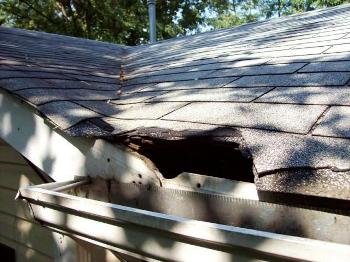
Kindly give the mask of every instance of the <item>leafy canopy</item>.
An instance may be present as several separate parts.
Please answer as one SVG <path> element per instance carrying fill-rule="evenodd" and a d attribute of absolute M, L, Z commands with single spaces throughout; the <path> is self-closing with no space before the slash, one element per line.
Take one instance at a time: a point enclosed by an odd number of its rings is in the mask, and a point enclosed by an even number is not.
<path fill-rule="evenodd" d="M 62 34 L 130 45 L 146 43 L 148 38 L 148 21 L 147 0 L 0 0 L 0 24 L 16 27 Z M 158 0 L 156 10 L 157 14 L 157 39 L 165 39 L 212 29 L 225 28 L 240 24 L 304 11 L 322 7 L 339 5 L 350 0 Z"/>

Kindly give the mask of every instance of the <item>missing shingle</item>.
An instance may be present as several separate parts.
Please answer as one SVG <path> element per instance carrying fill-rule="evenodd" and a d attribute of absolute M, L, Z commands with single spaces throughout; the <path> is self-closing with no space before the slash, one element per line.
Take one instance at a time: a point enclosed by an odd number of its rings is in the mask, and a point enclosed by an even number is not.
<path fill-rule="evenodd" d="M 248 152 L 244 147 L 244 142 L 239 131 L 227 128 L 220 128 L 209 131 L 190 130 L 182 131 L 175 131 L 166 129 L 152 128 L 142 128 L 120 135 L 116 138 L 117 142 L 122 143 L 133 149 L 133 150 L 151 160 L 165 178 L 173 178 L 183 172 L 189 172 L 209 176 L 225 178 L 239 181 L 254 182 L 254 178 L 252 158 Z"/>

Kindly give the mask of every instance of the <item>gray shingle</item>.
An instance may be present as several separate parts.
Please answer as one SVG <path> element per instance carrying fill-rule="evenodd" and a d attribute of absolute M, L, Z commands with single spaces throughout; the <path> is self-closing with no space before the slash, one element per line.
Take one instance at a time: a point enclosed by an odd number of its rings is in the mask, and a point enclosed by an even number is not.
<path fill-rule="evenodd" d="M 186 72 L 190 72 L 199 71 L 195 69 L 197 68 L 195 67 L 176 67 L 172 68 L 161 68 L 157 70 L 153 70 L 148 68 L 143 68 L 139 70 L 134 69 L 126 72 L 125 74 L 127 75 L 129 79 L 126 83 L 127 85 L 129 80 L 131 83 L 132 83 L 133 79 L 139 79 L 136 81 L 140 81 L 139 77 L 140 78 L 149 77 L 165 75 L 174 74 Z"/>
<path fill-rule="evenodd" d="M 274 74 L 283 74 L 292 73 L 299 69 L 300 68 L 306 64 L 304 63 L 294 63 L 292 64 L 283 64 L 269 65 L 265 65 L 246 67 L 234 68 L 228 69 L 218 70 L 211 74 L 209 74 L 209 77 L 219 77 L 236 76 L 253 75 Z"/>
<path fill-rule="evenodd" d="M 156 85 L 156 83 L 145 84 L 141 84 L 129 85 L 126 83 L 122 85 L 122 90 L 124 93 L 128 93 L 139 92 L 145 90 L 151 90 L 149 89 Z"/>
<path fill-rule="evenodd" d="M 103 118 L 104 121 L 109 124 L 114 128 L 113 134 L 123 133 L 123 132 L 137 129 L 141 127 L 143 128 L 154 127 L 168 129 L 178 131 L 193 130 L 197 130 L 201 132 L 211 130 L 218 126 L 213 125 L 196 123 L 176 121 L 170 121 L 159 119 L 161 120 L 129 120 L 121 119 L 107 118 Z"/>
<path fill-rule="evenodd" d="M 301 72 L 328 72 L 326 71 L 341 72 L 339 71 L 349 72 L 350 70 L 350 61 L 339 61 L 335 62 L 329 62 L 311 63 L 309 64 L 300 70 L 298 71 Z"/>
<path fill-rule="evenodd" d="M 70 77 L 81 80 L 108 82 L 115 83 L 119 80 L 119 76 L 120 72 L 117 70 L 114 71 L 113 74 L 108 74 L 100 70 L 96 71 L 92 69 L 85 69 L 73 67 L 68 65 L 64 67 L 62 66 L 57 66 L 50 64 L 43 65 L 31 64 L 13 64 L 13 60 L 5 60 L 5 62 L 12 62 L 12 64 L 8 65 L 8 69 L 15 71 L 15 70 L 19 71 L 30 72 L 42 72 L 55 73 L 64 74 Z M 0 68 L 3 69 L 3 60 L 0 60 Z"/>
<path fill-rule="evenodd" d="M 121 93 L 121 95 L 116 99 L 111 100 L 112 103 L 117 104 L 127 104 L 138 103 L 143 102 L 157 96 L 160 96 L 166 92 L 167 91 L 158 91 L 154 92 L 143 92 L 125 93 Z"/>
<path fill-rule="evenodd" d="M 35 62 L 35 66 L 49 70 L 53 71 L 54 70 L 65 72 L 67 72 L 67 71 L 72 74 L 91 76 L 95 76 L 104 77 L 108 78 L 119 79 L 120 73 L 120 68 L 116 67 L 115 68 L 101 67 L 92 67 L 76 66 L 72 63 L 63 65 L 52 62 L 51 63 L 47 62 Z"/>
<path fill-rule="evenodd" d="M 9 65 L 3 64 L 0 63 L 0 72 L 3 71 L 7 72 L 5 71 L 11 71 L 11 67 Z"/>
<path fill-rule="evenodd" d="M 273 50 L 266 52 L 262 52 L 257 55 L 259 57 L 272 57 L 270 58 L 277 57 L 282 57 L 299 56 L 316 54 L 320 54 L 325 51 L 330 47 L 328 46 L 323 46 L 325 47 L 320 47 L 302 48 L 298 49 L 298 48 L 295 49 L 287 48 L 284 50 L 273 51 Z M 263 50 L 258 50 L 261 51 Z"/>
<path fill-rule="evenodd" d="M 143 77 L 127 80 L 127 84 L 139 84 L 156 83 L 168 81 L 167 82 L 173 81 L 194 80 L 199 79 L 204 77 L 211 72 L 200 71 L 198 72 L 187 72 L 172 74 L 167 75 L 149 76 L 148 76 L 146 72 Z"/>
<path fill-rule="evenodd" d="M 288 57 L 281 57 L 275 58 L 266 63 L 270 64 L 288 63 L 301 62 L 311 62 L 315 63 L 329 61 L 333 61 L 333 62 L 350 60 L 350 52 L 343 52 L 345 53 L 326 54 L 306 55 L 302 56 Z"/>
<path fill-rule="evenodd" d="M 65 129 L 70 127 L 79 122 L 88 118 L 97 117 L 102 117 L 93 111 L 89 110 L 74 103 L 67 101 L 58 101 L 42 105 L 37 108 L 44 114 L 61 129 Z"/>
<path fill-rule="evenodd" d="M 250 66 L 255 66 L 263 64 L 269 61 L 271 59 L 263 58 L 256 58 L 256 59 L 238 60 L 229 61 L 217 64 L 213 64 L 216 66 L 214 67 L 212 67 L 212 69 L 229 68 L 245 67 Z M 205 67 L 207 66 L 204 65 L 202 66 L 200 66 L 200 68 Z"/>
<path fill-rule="evenodd" d="M 350 138 L 350 107 L 346 106 L 335 106 L 330 108 L 330 109 L 321 120 L 317 127 L 313 132 L 314 135 L 328 136 L 339 137 Z"/>
<path fill-rule="evenodd" d="M 272 75 L 250 76 L 245 76 L 229 84 L 225 85 L 225 87 L 244 87 L 267 86 L 275 87 L 282 86 L 324 86 L 341 85 L 345 85 L 350 77 L 350 73 L 341 72 L 337 73 L 333 72 L 331 73 L 302 73 L 287 75 Z"/>
<path fill-rule="evenodd" d="M 15 78 L 25 78 L 44 79 L 51 79 L 49 78 L 56 79 L 71 79 L 71 78 L 62 74 L 51 73 L 47 72 L 35 72 L 25 71 L 5 70 L 0 70 L 0 79 Z"/>
<path fill-rule="evenodd" d="M 17 65 L 26 66 L 27 64 L 26 62 L 19 60 L 13 59 L 15 58 L 10 58 L 5 56 L 1 56 L 0 54 L 0 64 L 3 65 Z"/>
<path fill-rule="evenodd" d="M 350 105 L 350 87 L 278 87 L 264 95 L 257 100 L 259 102 L 287 103 L 302 104 L 313 104 L 336 105 Z"/>
<path fill-rule="evenodd" d="M 120 115 L 124 111 L 132 107 L 132 105 L 117 105 L 112 103 L 108 101 L 76 101 L 76 103 L 88 108 L 101 114 L 107 116 L 112 116 L 114 117 Z"/>
<path fill-rule="evenodd" d="M 32 103 L 37 105 L 53 101 L 66 100 L 100 100 L 117 99 L 119 96 L 116 91 L 104 91 L 81 89 L 55 89 L 46 88 L 42 89 L 26 89 L 14 92 Z"/>
<path fill-rule="evenodd" d="M 348 44 L 346 44 L 336 45 L 332 47 L 324 53 L 332 53 L 345 52 L 349 52 L 350 50 L 350 43 Z"/>
<path fill-rule="evenodd" d="M 156 60 L 153 62 L 149 62 L 141 66 L 150 71 L 173 67 L 190 66 L 201 65 L 210 63 L 214 61 L 221 62 L 227 62 L 235 60 L 263 59 L 270 59 L 276 57 L 289 57 L 311 55 L 320 54 L 325 51 L 330 47 L 326 46 L 324 47 L 317 47 L 294 49 L 287 47 L 281 50 L 275 50 L 279 48 L 266 48 L 266 50 L 253 47 L 249 50 L 242 50 L 235 53 L 225 49 L 218 54 L 215 54 L 212 52 L 206 54 L 202 54 L 186 56 L 182 58 L 179 58 L 176 60 L 169 59 L 168 57 L 164 58 L 164 61 L 160 60 Z"/>
<path fill-rule="evenodd" d="M 68 76 L 75 79 L 82 81 L 94 82 L 99 83 L 115 84 L 118 85 L 120 84 L 119 78 L 115 79 L 117 78 L 102 77 L 89 75 L 65 74 Z"/>
<path fill-rule="evenodd" d="M 104 90 L 108 90 L 112 91 L 120 89 L 120 85 L 116 84 L 99 83 L 86 81 L 70 80 L 52 79 L 48 79 L 46 80 L 52 87 L 57 88 L 61 88 L 61 89 L 65 88 L 70 89 L 70 88 L 81 89 L 89 89 Z"/>
<path fill-rule="evenodd" d="M 129 73 L 134 72 L 133 69 L 136 72 L 142 72 L 167 69 L 173 68 L 177 68 L 186 66 L 191 67 L 206 65 L 207 65 L 214 62 L 219 63 L 237 61 L 243 61 L 260 59 L 264 59 L 269 60 L 269 58 L 261 58 L 248 54 L 226 54 L 228 55 L 217 58 L 211 58 L 195 60 L 190 58 L 170 62 L 168 61 L 161 63 L 144 66 L 143 66 L 141 71 L 139 67 L 138 67 L 131 69 L 131 67 Z"/>
<path fill-rule="evenodd" d="M 164 119 L 172 120 L 198 122 L 209 124 L 216 124 L 264 129 L 285 131 L 299 133 L 307 133 L 311 127 L 326 108 L 325 106 L 316 106 L 277 104 L 259 104 L 225 103 L 214 102 L 210 103 L 193 103 L 178 110 L 164 117 Z"/>
<path fill-rule="evenodd" d="M 283 171 L 279 171 L 273 174 L 266 175 L 256 180 L 256 186 L 258 191 L 279 192 L 293 194 L 299 194 L 309 196 L 311 195 L 319 197 L 319 196 L 323 197 L 339 199 L 350 200 L 350 172 L 339 172 L 328 169 L 323 169 L 315 170 L 304 168 L 302 169 Z M 308 204 L 312 204 L 309 201 Z"/>
<path fill-rule="evenodd" d="M 301 167 L 322 168 L 328 168 L 332 167 L 341 170 L 345 170 L 350 168 L 350 140 L 336 138 L 296 135 L 277 132 L 267 132 L 256 130 L 241 129 L 243 136 L 253 156 L 254 165 L 259 173 L 269 171 L 280 169 Z"/>
<path fill-rule="evenodd" d="M 132 108 L 126 110 L 122 113 L 118 115 L 114 117 L 129 119 L 156 119 L 161 117 L 185 105 L 187 103 L 173 102 L 164 102 L 160 103 L 150 103 L 136 104 L 132 106 Z"/>
<path fill-rule="evenodd" d="M 251 101 L 261 95 L 270 90 L 271 88 L 262 87 L 260 88 L 223 88 L 201 89 L 191 89 L 174 91 L 170 91 L 163 95 L 158 96 L 152 99 L 152 101 L 185 101 L 189 102 L 194 101 L 206 101 L 237 102 L 247 102 Z"/>
<path fill-rule="evenodd" d="M 160 75 L 174 73 L 191 72 L 216 70 L 221 68 L 223 69 L 240 67 L 249 66 L 253 66 L 263 64 L 270 60 L 268 59 L 265 58 L 261 59 L 238 60 L 236 60 L 227 62 L 219 61 L 206 64 L 194 65 L 189 65 L 177 67 L 171 67 L 167 69 L 161 68 L 157 70 L 151 70 L 143 68 L 138 70 L 137 69 L 131 70 L 126 74 L 130 77 L 140 77 L 146 74 L 148 75 Z"/>
<path fill-rule="evenodd" d="M 323 45 L 324 42 L 327 45 L 331 44 L 328 42 L 332 40 L 337 40 L 345 36 L 349 30 L 348 28 L 345 30 L 334 31 L 332 32 L 334 33 L 330 34 L 329 33 L 324 35 L 320 34 L 315 38 L 310 37 L 310 35 L 305 35 L 298 37 L 291 37 L 286 39 L 278 40 L 273 43 L 278 45 L 279 46 L 296 46 L 298 47 L 307 45 L 310 43 L 314 43 L 319 45 L 320 41 Z"/>
<path fill-rule="evenodd" d="M 309 48 L 325 46 L 331 47 L 332 46 L 340 45 L 349 43 L 350 42 L 346 39 L 339 39 L 339 37 L 338 35 L 335 39 L 330 39 L 326 40 L 323 38 L 319 37 L 315 38 L 311 38 L 310 41 L 296 45 L 298 49 Z M 336 39 L 337 37 L 338 39 Z"/>
<path fill-rule="evenodd" d="M 45 87 L 50 88 L 50 83 L 43 79 L 30 79 L 30 81 L 28 81 L 28 78 L 10 78 L 8 79 L 0 79 L 0 87 L 4 88 L 5 89 L 13 91 L 14 90 L 27 88 L 40 87 Z"/>
<path fill-rule="evenodd" d="M 95 101 L 76 101 L 80 104 L 95 111 L 107 116 L 124 119 L 156 119 L 181 107 L 186 103 L 171 102 L 153 103 L 143 103 L 127 105 L 117 105 L 111 102 Z"/>
<path fill-rule="evenodd" d="M 236 77 L 229 77 L 225 78 L 216 78 L 197 80 L 186 81 L 170 82 L 166 82 L 157 84 L 151 87 L 150 87 L 143 89 L 143 91 L 147 91 L 168 90 L 184 89 L 199 88 L 216 88 L 224 86 L 224 85 L 229 83 L 238 78 Z"/>

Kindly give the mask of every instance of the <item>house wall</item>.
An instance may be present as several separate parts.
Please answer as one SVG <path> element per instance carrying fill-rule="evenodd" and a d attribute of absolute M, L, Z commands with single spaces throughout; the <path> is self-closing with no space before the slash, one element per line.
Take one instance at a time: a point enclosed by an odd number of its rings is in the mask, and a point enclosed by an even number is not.
<path fill-rule="evenodd" d="M 21 187 L 36 184 L 40 184 L 44 182 L 40 177 L 15 150 L 0 139 L 0 243 L 14 249 L 16 253 L 16 261 L 36 261 L 34 262 L 46 261 L 120 261 L 115 254 L 107 250 L 82 241 L 76 241 L 71 238 L 58 233 L 55 233 L 37 223 L 32 220 L 28 206 L 19 200 L 14 200 L 20 186 Z"/>
<path fill-rule="evenodd" d="M 36 173 L 35 173 L 19 154 L 0 139 L 0 243 L 4 244 L 16 250 L 16 261 L 49 261 L 53 259 L 54 253 L 54 240 L 51 232 L 38 224 L 31 221 L 30 214 L 27 206 L 22 202 L 14 200 L 19 187 L 34 184 L 44 183 Z"/>

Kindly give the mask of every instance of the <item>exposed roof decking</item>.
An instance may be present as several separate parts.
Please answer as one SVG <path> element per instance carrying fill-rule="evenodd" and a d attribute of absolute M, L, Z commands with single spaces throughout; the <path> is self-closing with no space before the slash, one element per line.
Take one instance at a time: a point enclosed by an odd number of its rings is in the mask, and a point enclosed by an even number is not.
<path fill-rule="evenodd" d="M 221 30 L 137 47 L 129 47 L 42 33 L 0 27 L 0 86 L 30 103 L 60 128 L 72 135 L 89 136 L 114 136 L 128 131 L 145 127 L 154 127 L 181 130 L 191 129 L 200 131 L 229 126 L 240 130 L 247 147 L 252 154 L 255 167 L 259 174 L 265 175 L 264 181 L 285 169 L 308 169 L 312 173 L 314 169 L 330 170 L 315 178 L 328 176 L 329 180 L 339 178 L 346 179 L 350 166 L 350 93 L 350 4 L 339 7 Z M 339 198 L 350 199 L 347 182 L 342 189 L 338 183 L 324 182 L 328 185 L 327 190 L 314 191 L 305 189 L 305 193 L 334 197 L 332 190 L 339 193 Z M 309 189 L 313 185 L 310 174 Z"/>

